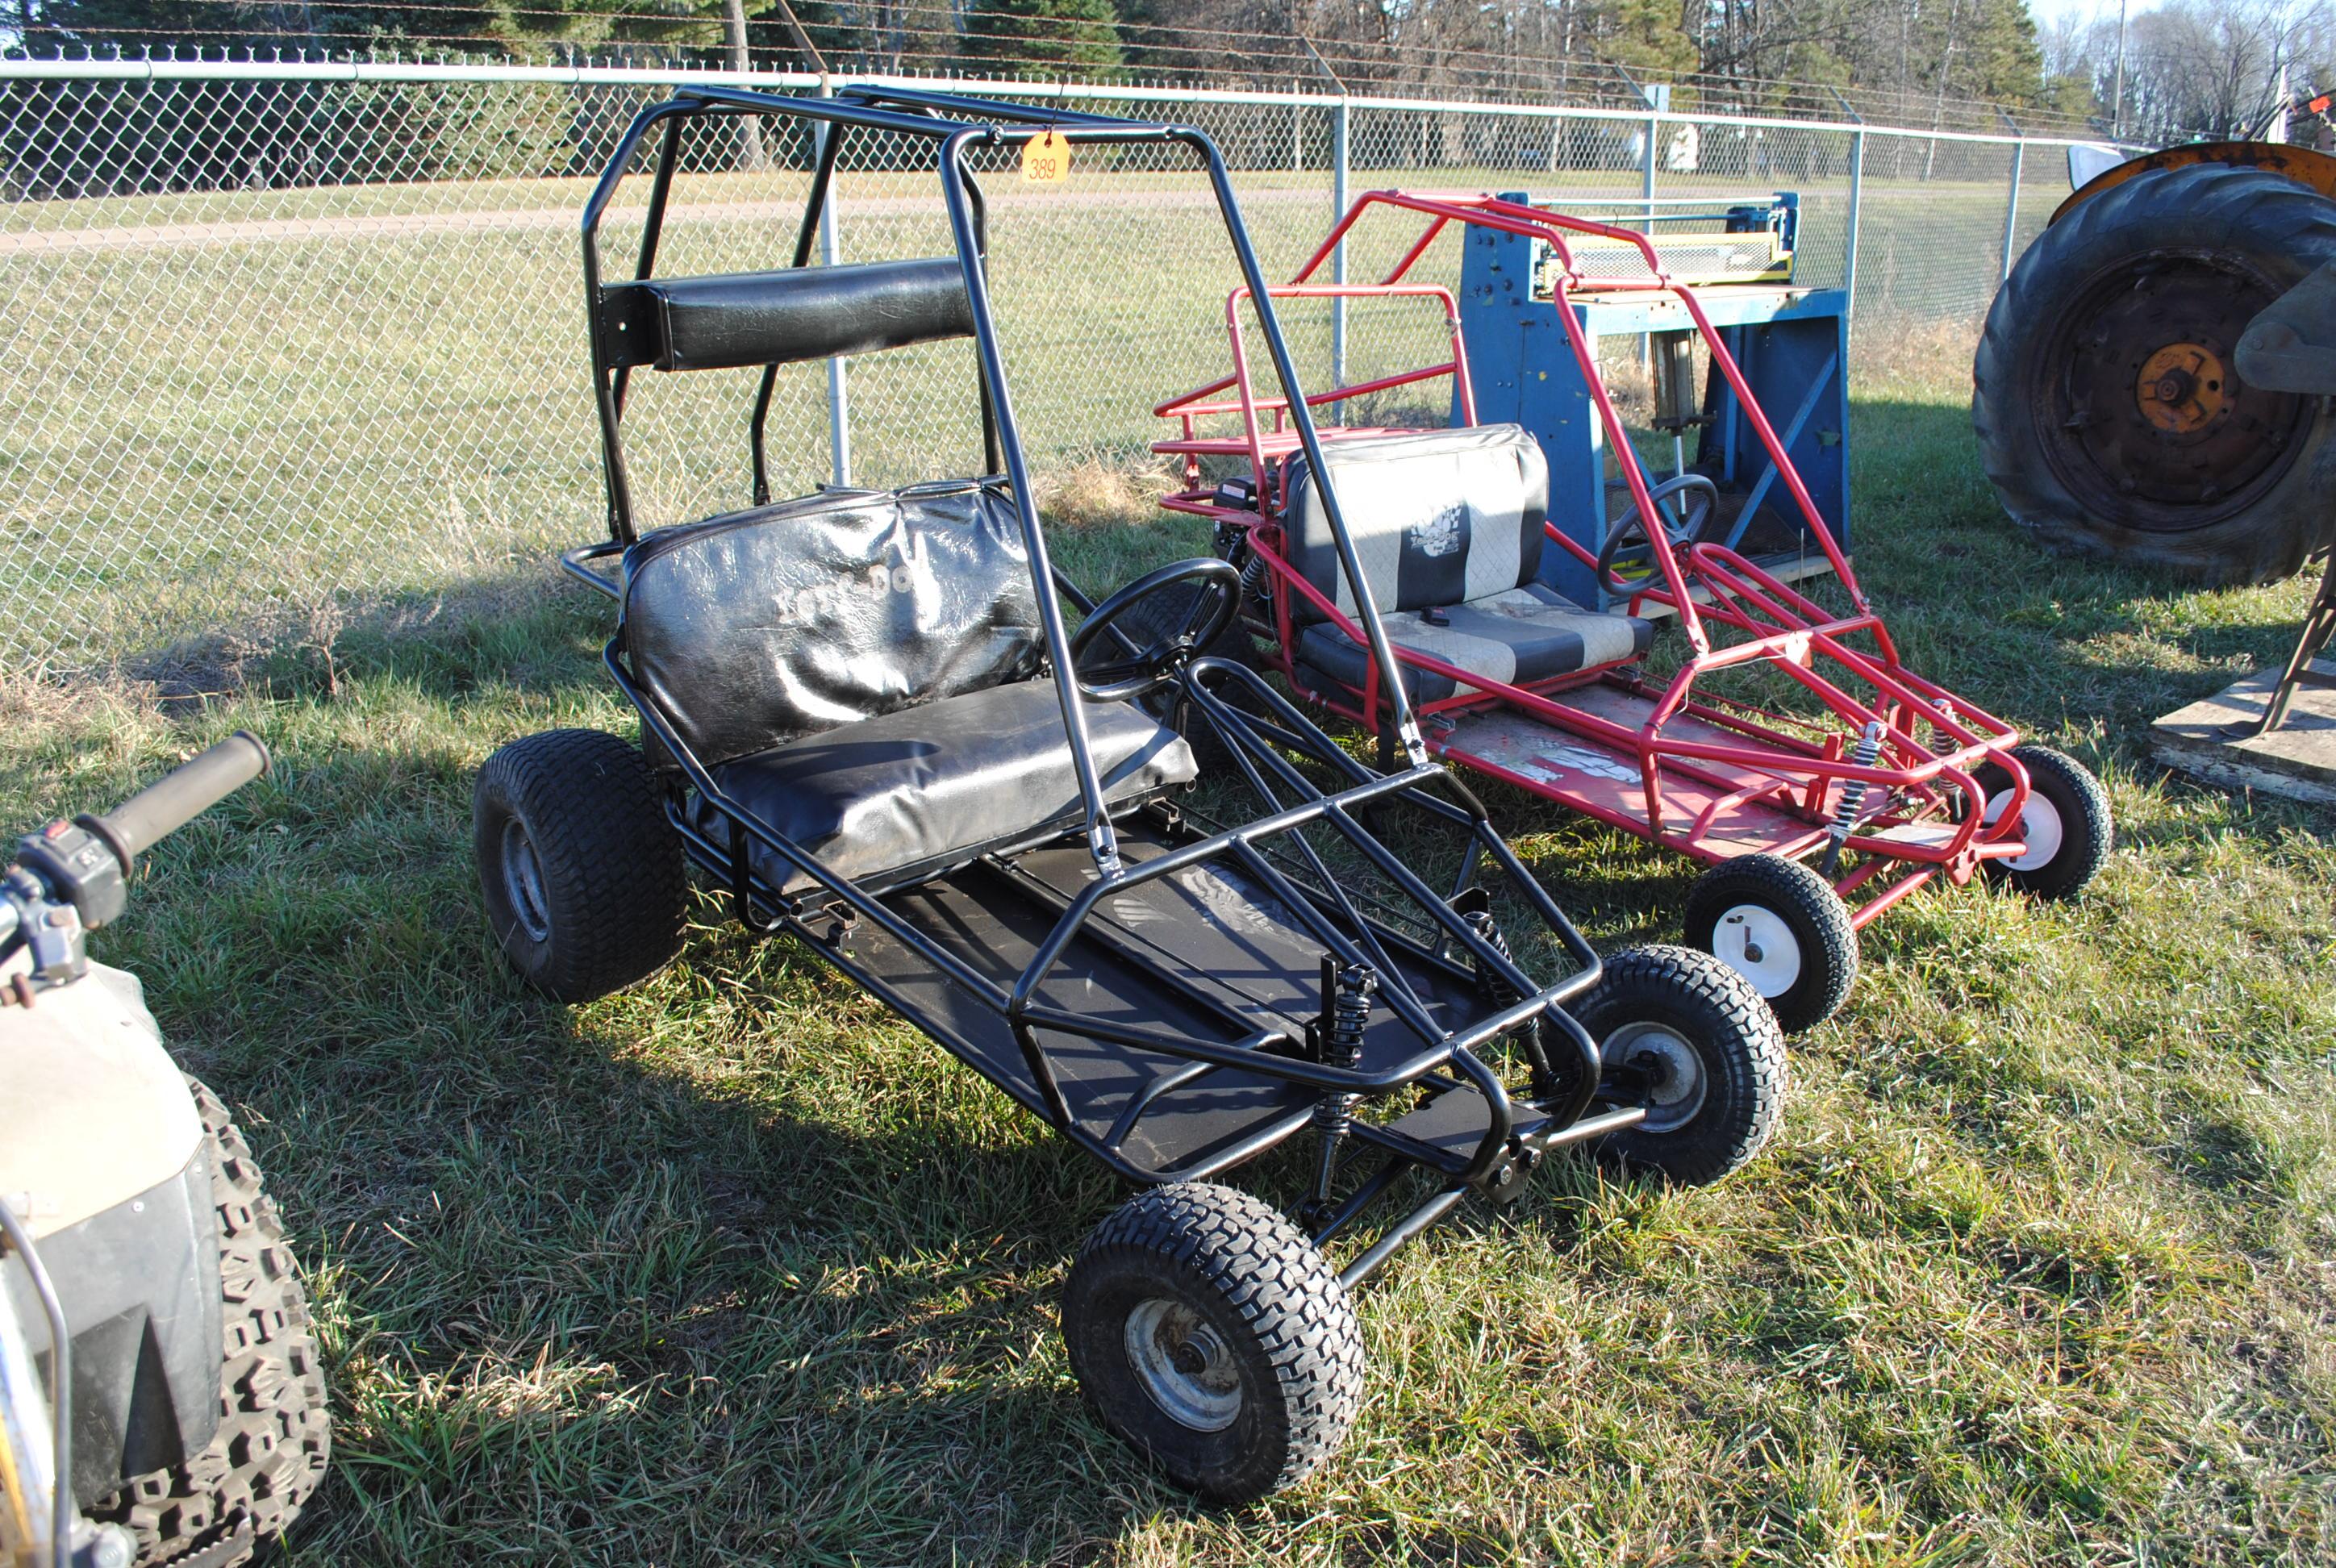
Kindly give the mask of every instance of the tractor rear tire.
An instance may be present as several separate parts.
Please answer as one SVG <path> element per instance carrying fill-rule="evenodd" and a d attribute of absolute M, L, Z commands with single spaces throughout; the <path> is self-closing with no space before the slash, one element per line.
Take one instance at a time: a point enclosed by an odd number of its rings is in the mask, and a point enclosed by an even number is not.
<path fill-rule="evenodd" d="M 2336 532 L 2326 498 L 2336 476 L 2336 402 L 2248 387 L 2236 375 L 2237 336 L 2261 309 L 2336 255 L 2336 201 L 2284 175 L 2245 167 L 2200 165 L 2143 172 L 2087 200 L 2047 229 L 2020 258 L 1992 304 L 1974 365 L 1973 422 L 1987 474 L 2009 514 L 2049 550 L 2160 568 L 2210 584 L 2266 583 L 2292 574 Z"/>

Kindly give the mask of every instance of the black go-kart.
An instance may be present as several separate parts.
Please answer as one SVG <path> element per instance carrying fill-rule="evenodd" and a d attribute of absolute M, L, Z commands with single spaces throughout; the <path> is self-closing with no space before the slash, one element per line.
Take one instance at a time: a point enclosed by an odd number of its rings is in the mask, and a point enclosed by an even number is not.
<path fill-rule="evenodd" d="M 620 141 L 585 210 L 584 256 L 611 539 L 566 554 L 566 569 L 618 602 L 606 667 L 640 714 L 641 742 L 582 729 L 531 735 L 497 751 L 476 781 L 475 849 L 493 933 L 523 978 L 574 1003 L 638 982 L 676 955 L 693 865 L 757 932 L 786 932 L 1141 1191 L 1099 1224 L 1072 1266 L 1061 1309 L 1071 1368 L 1103 1420 L 1182 1485 L 1220 1501 L 1255 1498 L 1305 1475 L 1339 1444 L 1364 1393 L 1363 1339 L 1350 1296 L 1392 1254 L 1475 1193 L 1511 1201 L 1553 1151 L 1572 1144 L 1685 1183 L 1714 1181 L 1750 1159 L 1774 1130 L 1786 1075 L 1780 1034 L 1757 992 L 1718 959 L 1676 948 L 1643 948 L 1601 960 L 1504 843 L 1471 793 L 1427 757 L 1368 592 L 1354 592 L 1405 755 L 1391 773 L 1365 768 L 1242 663 L 1206 654 L 1239 609 L 1241 581 L 1217 559 L 1166 565 L 1094 603 L 1050 566 L 986 286 L 986 213 L 976 166 L 999 167 L 1035 137 L 1184 153 L 1208 176 L 1309 463 L 1324 472 L 1306 404 L 1217 148 L 1199 130 L 870 86 L 803 100 L 706 86 L 643 110 Z M 969 336 L 985 478 L 771 501 L 764 440 L 777 365 Z M 686 126 L 752 115 L 811 122 L 820 148 L 792 267 L 746 275 L 657 277 L 653 265 Z M 750 424 L 751 508 L 638 533 L 619 427 L 634 371 L 762 370 Z M 811 265 L 817 221 L 847 130 L 932 148 L 957 254 L 940 259 Z M 654 170 L 635 276 L 603 278 L 599 226 L 618 187 L 654 137 Z M 1272 1179 L 1299 1195 L 1286 1210 L 1223 1181 L 1300 1134 L 1315 1144 Z M 1364 577 L 1328 484 L 1321 491 L 1350 586 Z M 1552 982 L 1531 976 L 1517 955 L 1569 971 Z"/>

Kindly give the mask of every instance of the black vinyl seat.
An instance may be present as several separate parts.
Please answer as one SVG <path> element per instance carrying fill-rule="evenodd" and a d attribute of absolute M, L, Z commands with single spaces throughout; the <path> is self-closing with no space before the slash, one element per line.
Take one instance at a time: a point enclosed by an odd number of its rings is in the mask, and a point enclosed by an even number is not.
<path fill-rule="evenodd" d="M 1085 812 L 1056 685 L 1045 667 L 1037 599 L 1010 495 L 998 480 L 966 480 L 885 491 L 830 491 L 649 534 L 628 550 L 622 636 L 635 677 L 669 726 L 737 809 L 852 881 L 891 889 L 1081 826 Z M 1193 779 L 1198 770 L 1186 742 L 1129 703 L 1086 703 L 1084 714 L 1108 807 L 1123 812 Z M 815 881 L 748 835 L 749 869 L 786 897 L 810 891 Z M 705 797 L 692 794 L 687 809 L 692 824 L 720 848 L 730 847 L 730 823 Z"/>
<path fill-rule="evenodd" d="M 714 768 L 713 778 L 739 808 L 845 877 L 880 889 L 944 872 L 985 854 L 1039 842 L 1081 824 L 1083 806 L 1059 700 L 1051 677 L 975 691 L 818 732 Z M 1098 774 L 1113 808 L 1130 807 L 1195 777 L 1196 764 L 1185 741 L 1128 703 L 1087 703 L 1085 713 Z M 813 888 L 814 881 L 756 842 L 748 859 L 758 878 L 790 897 Z M 695 825 L 718 844 L 726 844 L 727 827 L 715 807 L 696 797 Z"/>

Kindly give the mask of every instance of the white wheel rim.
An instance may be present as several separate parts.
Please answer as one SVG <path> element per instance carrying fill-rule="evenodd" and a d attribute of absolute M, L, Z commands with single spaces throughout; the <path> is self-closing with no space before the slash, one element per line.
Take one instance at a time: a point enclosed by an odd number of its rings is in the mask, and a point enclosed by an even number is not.
<path fill-rule="evenodd" d="M 1801 978 L 1805 965 L 1801 947 L 1786 921 L 1765 905 L 1747 903 L 1732 906 L 1721 913 L 1712 933 L 1713 954 L 1748 979 L 1765 998 L 1774 999 L 1790 991 Z"/>
<path fill-rule="evenodd" d="M 1212 1433 L 1231 1426 L 1239 1416 L 1242 1402 L 1241 1377 L 1231 1350 L 1198 1311 L 1181 1302 L 1156 1297 L 1141 1301 L 1130 1313 L 1124 1328 L 1124 1344 L 1132 1368 L 1149 1397 L 1169 1418 L 1192 1430 Z"/>
<path fill-rule="evenodd" d="M 2065 840 L 2065 831 L 2059 813 L 2050 801 L 2031 786 L 2020 820 L 2020 836 L 2028 847 L 2023 854 L 1999 862 L 2012 872 L 2036 872 L 2049 864 L 2059 854 Z M 1993 827 L 2008 806 L 2014 793 L 2007 789 L 1990 798 L 1982 821 L 1983 825 Z"/>

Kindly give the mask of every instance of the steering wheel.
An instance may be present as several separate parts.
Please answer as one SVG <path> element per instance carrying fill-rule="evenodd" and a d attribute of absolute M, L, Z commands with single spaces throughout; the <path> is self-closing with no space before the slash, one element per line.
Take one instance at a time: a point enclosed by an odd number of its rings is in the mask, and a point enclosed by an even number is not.
<path fill-rule="evenodd" d="M 1218 558 L 1196 558 L 1158 568 L 1114 592 L 1083 619 L 1070 639 L 1069 649 L 1079 689 L 1091 701 L 1133 700 L 1157 689 L 1226 631 L 1240 609 L 1241 583 L 1238 570 Z M 1189 599 L 1178 607 L 1160 599 L 1148 613 L 1136 615 L 1132 630 L 1117 630 L 1114 624 L 1171 587 L 1188 580 L 1196 586 Z M 1087 650 L 1109 628 L 1124 654 L 1089 663 Z"/>
<path fill-rule="evenodd" d="M 1597 564 L 1597 581 L 1610 593 L 1627 597 L 1651 573 L 1654 551 L 1634 499 L 1609 526 Z M 1649 492 L 1649 500 L 1660 517 L 1669 543 L 1676 550 L 1696 541 L 1718 507 L 1718 492 L 1713 480 L 1698 472 L 1686 472 L 1655 486 Z M 1616 568 L 1625 550 L 1634 547 L 1635 577 L 1626 580 L 1617 575 Z M 1664 504 L 1674 497 L 1688 498 L 1678 501 L 1676 522 Z"/>

